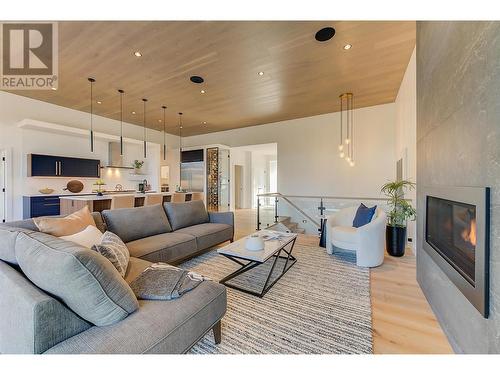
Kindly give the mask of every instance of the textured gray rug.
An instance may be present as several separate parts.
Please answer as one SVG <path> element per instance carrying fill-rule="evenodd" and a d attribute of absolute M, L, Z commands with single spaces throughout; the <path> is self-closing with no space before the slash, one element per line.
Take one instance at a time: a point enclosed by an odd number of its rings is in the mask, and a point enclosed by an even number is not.
<path fill-rule="evenodd" d="M 325 354 L 372 353 L 372 334 L 369 269 L 356 267 L 353 256 L 348 254 L 329 256 L 323 248 L 296 245 L 293 252 L 298 261 L 271 289 L 263 298 L 257 297 L 228 288 L 228 310 L 222 321 L 222 343 L 215 346 L 212 333 L 207 334 L 191 351 L 191 353 L 266 354 L 321 353 Z M 184 263 L 182 267 L 200 273 L 217 281 L 237 269 L 238 265 L 212 251 Z M 265 267 L 271 267 L 269 262 L 254 269 L 250 273 L 239 276 L 233 283 L 260 285 L 264 283 Z"/>

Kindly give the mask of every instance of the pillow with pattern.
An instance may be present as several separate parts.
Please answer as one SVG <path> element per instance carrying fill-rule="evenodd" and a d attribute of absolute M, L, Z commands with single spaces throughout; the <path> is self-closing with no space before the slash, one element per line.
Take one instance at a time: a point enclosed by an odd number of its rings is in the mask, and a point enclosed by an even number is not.
<path fill-rule="evenodd" d="M 95 244 L 91 249 L 96 251 L 108 259 L 118 271 L 122 277 L 125 277 L 126 272 L 128 265 L 130 256 L 129 251 L 127 247 L 123 241 L 115 234 L 111 232 L 107 231 L 103 234 L 103 236 L 100 244 Z"/>

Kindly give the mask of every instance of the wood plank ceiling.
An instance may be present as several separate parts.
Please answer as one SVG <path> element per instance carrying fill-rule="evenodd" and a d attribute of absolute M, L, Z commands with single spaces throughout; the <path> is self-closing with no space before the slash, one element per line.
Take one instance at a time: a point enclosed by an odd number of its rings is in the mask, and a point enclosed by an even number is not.
<path fill-rule="evenodd" d="M 119 97 L 116 89 L 125 89 L 124 108 L 124 121 L 139 125 L 143 124 L 142 98 L 147 98 L 147 126 L 156 129 L 163 129 L 161 105 L 167 105 L 167 132 L 178 134 L 178 112 L 183 112 L 183 136 L 194 135 L 339 111 L 338 95 L 347 91 L 355 93 L 355 106 L 359 108 L 393 102 L 396 96 L 415 43 L 415 22 L 334 21 L 308 22 L 233 22 L 203 21 L 181 22 L 159 21 L 155 22 L 60 22 L 59 27 L 59 89 L 55 91 L 11 91 L 14 93 L 82 111 L 90 111 L 88 77 L 95 77 L 94 99 L 103 103 L 94 105 L 95 114 L 119 120 Z M 333 25 L 337 32 L 331 40 L 322 43 L 315 40 L 314 35 L 320 28 Z M 190 82 L 190 75 L 201 75 L 206 81 L 200 85 Z M 343 45 L 352 44 L 351 50 L 344 50 Z M 142 57 L 133 56 L 135 51 L 141 51 Z"/>

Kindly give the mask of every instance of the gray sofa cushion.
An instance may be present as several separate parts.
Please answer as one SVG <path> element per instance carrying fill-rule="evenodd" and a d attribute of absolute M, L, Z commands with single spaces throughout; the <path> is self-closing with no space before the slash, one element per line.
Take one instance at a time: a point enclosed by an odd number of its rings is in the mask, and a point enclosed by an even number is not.
<path fill-rule="evenodd" d="M 102 214 L 108 230 L 119 236 L 125 243 L 139 239 L 163 233 L 171 232 L 172 229 L 161 204 L 156 205 L 131 208 L 125 208 L 103 211 Z"/>
<path fill-rule="evenodd" d="M 7 225 L 3 224 L 5 225 L 0 225 L 0 259 L 10 264 L 18 265 L 18 263 L 15 254 L 15 242 L 17 237 L 20 232 L 24 232 L 29 233 L 34 231 L 28 229 L 18 228 Z"/>
<path fill-rule="evenodd" d="M 93 327 L 86 331 L 74 336 L 50 349 L 46 353 L 54 354 L 73 353 L 106 354 L 119 353 L 123 354 L 146 353 L 182 353 L 186 351 L 195 343 L 218 321 L 222 318 L 226 310 L 226 291 L 224 286 L 215 282 L 204 281 L 198 287 L 179 298 L 171 301 L 153 301 L 139 300 L 140 308 L 125 320 L 109 327 Z"/>
<path fill-rule="evenodd" d="M 198 250 L 203 250 L 232 239 L 233 237 L 233 227 L 227 224 L 213 223 L 206 223 L 204 224 L 200 224 L 180 229 L 174 232 L 175 234 L 180 233 L 184 234 L 188 234 L 196 237 L 197 246 Z"/>
<path fill-rule="evenodd" d="M 20 228 L 32 231 L 39 231 L 33 220 L 34 219 L 26 219 L 24 220 L 10 222 L 3 224 L 11 227 Z"/>
<path fill-rule="evenodd" d="M 170 263 L 189 256 L 197 252 L 197 247 L 195 238 L 189 234 L 175 233 L 165 233 L 126 243 L 131 256 L 154 262 L 163 262 Z"/>
<path fill-rule="evenodd" d="M 173 202 L 164 203 L 165 210 L 173 230 L 175 230 L 190 226 L 209 222 L 209 218 L 203 201 L 197 200 L 198 201 L 193 201 L 181 203 L 171 203 Z"/>
<path fill-rule="evenodd" d="M 24 275 L 5 263 L 0 261 L 0 309 L 1 313 L 0 326 L 0 353 L 25 354 L 37 354 L 42 353 L 51 347 L 91 327 L 89 323 L 82 319 L 60 302 L 42 291 L 30 282 Z"/>
<path fill-rule="evenodd" d="M 138 308 L 138 302 L 129 286 L 109 261 L 101 255 L 94 251 L 64 240 L 39 232 L 19 233 L 16 240 L 15 249 L 16 257 L 23 272 L 38 287 L 58 297 L 72 310 L 84 319 L 98 326 L 110 325 L 123 319 Z"/>

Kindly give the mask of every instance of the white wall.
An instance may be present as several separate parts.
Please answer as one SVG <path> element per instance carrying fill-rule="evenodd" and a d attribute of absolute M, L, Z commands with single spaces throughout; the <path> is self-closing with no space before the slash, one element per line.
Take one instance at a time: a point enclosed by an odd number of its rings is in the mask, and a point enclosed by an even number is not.
<path fill-rule="evenodd" d="M 244 128 L 189 137 L 182 140 L 186 146 L 199 146 L 212 143 L 222 143 L 231 147 L 270 143 L 277 143 L 278 173 L 278 191 L 284 194 L 354 196 L 380 197 L 380 186 L 388 180 L 395 178 L 395 104 L 386 104 L 355 110 L 355 145 L 356 167 L 350 167 L 345 160 L 339 158 L 337 148 L 339 137 L 339 113 L 334 113 Z"/>
<path fill-rule="evenodd" d="M 395 103 L 396 127 L 396 161 L 403 157 L 403 178 L 408 179 L 416 183 L 416 51 L 414 50 L 410 60 L 400 87 Z M 408 236 L 413 239 L 412 248 L 416 250 L 416 222 L 411 222 L 408 226 Z M 412 191 L 406 196 L 413 201 L 413 205 L 416 206 L 416 191 Z"/>
<path fill-rule="evenodd" d="M 339 130 L 339 113 L 334 113 L 220 132 L 184 138 L 183 143 L 189 146 L 199 146 L 212 143 L 222 143 L 231 147 L 273 143 L 277 143 L 278 191 L 283 194 L 304 195 L 321 195 L 351 197 L 381 197 L 380 188 L 382 184 L 395 178 L 395 103 L 355 110 L 355 151 L 356 167 L 350 167 L 347 162 L 338 156 Z M 302 217 L 293 217 L 302 225 Z M 320 202 L 314 202 L 315 207 Z"/>
<path fill-rule="evenodd" d="M 0 149 L 5 149 L 10 157 L 7 175 L 8 194 L 7 199 L 7 220 L 13 220 L 22 218 L 22 194 L 34 194 L 38 189 L 48 186 L 56 189 L 55 193 L 60 193 L 69 179 L 65 178 L 41 179 L 27 177 L 26 166 L 26 154 L 35 152 L 66 156 L 99 158 L 104 165 L 108 161 L 107 141 L 96 139 L 96 153 L 90 153 L 88 139 L 75 136 L 56 134 L 18 128 L 17 124 L 23 119 L 31 119 L 88 130 L 89 124 L 89 114 L 87 113 L 0 91 Z M 148 142 L 150 142 L 150 151 L 145 164 L 151 174 L 147 178 L 152 180 L 156 189 L 159 182 L 160 148 L 158 144 L 163 142 L 162 132 L 148 130 Z M 99 116 L 94 116 L 94 131 L 113 135 L 119 135 L 120 127 L 119 122 Z M 106 188 L 114 188 L 115 183 L 121 183 L 126 187 L 134 186 L 136 182 L 122 174 L 127 172 L 105 171 L 103 177 L 111 185 Z M 124 136 L 129 138 L 142 140 L 142 128 L 133 124 L 124 123 Z M 140 145 L 126 143 L 126 160 L 143 159 Z M 178 137 L 170 134 L 167 137 L 167 144 L 171 154 L 175 155 L 175 146 L 178 154 Z M 178 177 L 178 162 L 172 163 L 171 172 L 174 178 Z M 85 190 L 90 192 L 92 180 L 84 179 Z"/>

